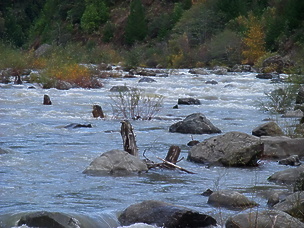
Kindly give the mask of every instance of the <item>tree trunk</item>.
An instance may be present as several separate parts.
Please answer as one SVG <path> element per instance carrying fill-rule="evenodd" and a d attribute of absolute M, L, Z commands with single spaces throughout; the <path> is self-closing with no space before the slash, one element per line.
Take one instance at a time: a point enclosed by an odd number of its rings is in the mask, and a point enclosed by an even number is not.
<path fill-rule="evenodd" d="M 93 105 L 93 109 L 92 113 L 94 118 L 99 118 L 97 117 L 103 118 L 105 117 L 102 109 L 101 106 L 97 105 Z"/>
<path fill-rule="evenodd" d="M 43 104 L 44 105 L 52 105 L 52 103 L 50 97 L 48 95 L 44 95 Z"/>
<path fill-rule="evenodd" d="M 180 154 L 181 150 L 178 146 L 173 145 L 171 146 L 170 146 L 169 150 L 165 159 L 165 160 L 170 162 L 174 164 L 176 164 L 178 160 L 178 158 Z"/>
<path fill-rule="evenodd" d="M 123 145 L 124 151 L 126 151 L 132 155 L 137 156 L 138 156 L 138 149 L 136 145 L 135 135 L 134 135 L 133 131 L 132 126 L 128 120 L 125 120 L 120 123 L 122 123 L 121 128 L 121 134 L 123 141 Z"/>

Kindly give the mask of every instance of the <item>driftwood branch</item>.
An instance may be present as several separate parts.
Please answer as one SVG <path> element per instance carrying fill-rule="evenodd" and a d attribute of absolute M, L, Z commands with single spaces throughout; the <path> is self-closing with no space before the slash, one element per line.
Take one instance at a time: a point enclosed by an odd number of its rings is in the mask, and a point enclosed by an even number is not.
<path fill-rule="evenodd" d="M 182 171 L 184 171 L 191 174 L 195 174 L 195 173 L 183 168 L 172 163 L 168 161 L 166 161 L 166 160 L 159 157 L 156 157 L 161 160 L 166 164 L 172 166 L 174 168 L 176 168 Z"/>
<path fill-rule="evenodd" d="M 121 134 L 123 141 L 123 145 L 124 151 L 126 151 L 132 155 L 137 156 L 138 156 L 138 149 L 136 145 L 135 134 L 134 135 L 132 126 L 128 120 L 125 120 L 120 123 L 122 123 L 121 128 Z"/>

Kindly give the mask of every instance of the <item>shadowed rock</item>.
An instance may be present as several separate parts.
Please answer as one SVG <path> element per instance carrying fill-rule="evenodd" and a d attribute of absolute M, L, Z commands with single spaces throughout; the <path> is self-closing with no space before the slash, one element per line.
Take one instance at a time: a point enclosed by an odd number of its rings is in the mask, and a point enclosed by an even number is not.
<path fill-rule="evenodd" d="M 208 203 L 216 207 L 225 207 L 231 209 L 242 209 L 254 207 L 259 205 L 255 202 L 250 200 L 245 196 L 238 192 L 234 191 L 226 190 L 221 190 L 223 191 L 218 191 L 214 192 L 209 196 Z"/>
<path fill-rule="evenodd" d="M 122 225 L 129 225 L 137 223 L 141 223 L 154 224 L 160 227 L 169 228 L 192 228 L 212 226 L 216 226 L 216 220 L 210 216 L 193 211 L 187 208 L 182 207 L 167 203 L 159 201 L 147 200 L 137 204 L 132 205 L 125 209 L 118 219 Z"/>
<path fill-rule="evenodd" d="M 68 215 L 62 214 L 64 213 L 48 212 L 34 212 L 21 217 L 17 225 L 20 226 L 24 225 L 24 224 L 30 227 L 34 227 L 55 228 L 78 228 L 81 226 L 80 225 L 79 221 L 72 217 Z"/>
<path fill-rule="evenodd" d="M 284 134 L 282 130 L 278 125 L 278 124 L 272 121 L 263 124 L 257 127 L 252 131 L 252 135 L 260 137 L 261 136 L 283 136 Z"/>
<path fill-rule="evenodd" d="M 281 159 L 278 163 L 282 165 L 298 166 L 302 163 L 300 161 L 298 155 L 293 155 L 291 156 L 287 157 L 289 158 Z"/>
<path fill-rule="evenodd" d="M 82 128 L 92 128 L 92 125 L 90 124 L 82 124 L 72 123 L 64 127 L 65 128 L 69 129 Z"/>
<path fill-rule="evenodd" d="M 179 98 L 178 100 L 178 104 L 181 105 L 200 105 L 201 103 L 198 99 L 192 98 Z"/>
<path fill-rule="evenodd" d="M 180 121 L 170 126 L 169 131 L 170 132 L 174 132 L 188 134 L 206 134 L 221 133 L 221 130 L 214 126 L 203 114 L 199 113 L 195 113 L 188 116 L 182 121 Z"/>

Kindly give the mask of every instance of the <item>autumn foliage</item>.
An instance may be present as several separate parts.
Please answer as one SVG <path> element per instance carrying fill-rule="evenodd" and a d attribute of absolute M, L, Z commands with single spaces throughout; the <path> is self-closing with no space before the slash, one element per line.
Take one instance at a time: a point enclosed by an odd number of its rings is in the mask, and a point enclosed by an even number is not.
<path fill-rule="evenodd" d="M 264 33 L 262 24 L 259 22 L 258 18 L 251 14 L 249 14 L 249 17 L 247 23 L 246 22 L 248 28 L 244 35 L 244 38 L 242 39 L 243 43 L 243 49 L 242 53 L 243 59 L 242 64 L 247 64 L 254 65 L 259 58 L 263 56 L 266 52 L 265 47 L 265 35 Z"/>
<path fill-rule="evenodd" d="M 68 63 L 58 66 L 54 66 L 50 68 L 47 69 L 49 75 L 53 78 L 59 80 L 66 81 L 72 83 L 74 83 L 81 87 L 89 87 L 90 85 L 90 72 L 88 68 L 84 66 L 74 63 Z"/>

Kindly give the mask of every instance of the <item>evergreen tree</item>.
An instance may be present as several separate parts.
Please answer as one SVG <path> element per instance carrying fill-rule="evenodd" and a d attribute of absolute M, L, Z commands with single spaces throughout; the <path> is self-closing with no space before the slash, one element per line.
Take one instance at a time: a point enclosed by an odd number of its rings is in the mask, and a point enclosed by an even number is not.
<path fill-rule="evenodd" d="M 140 41 L 144 39 L 146 37 L 147 33 L 147 23 L 145 17 L 144 9 L 141 0 L 132 0 L 130 4 L 130 13 L 127 20 L 127 24 L 125 30 L 125 40 L 126 44 L 130 45 L 134 44 L 135 41 Z"/>
<path fill-rule="evenodd" d="M 108 7 L 106 5 L 103 1 L 91 0 L 87 0 L 86 3 L 86 7 L 81 19 L 81 26 L 83 30 L 89 33 L 91 33 L 96 30 L 97 30 L 100 25 L 100 24 L 105 23 L 108 19 L 109 15 L 108 11 Z"/>

